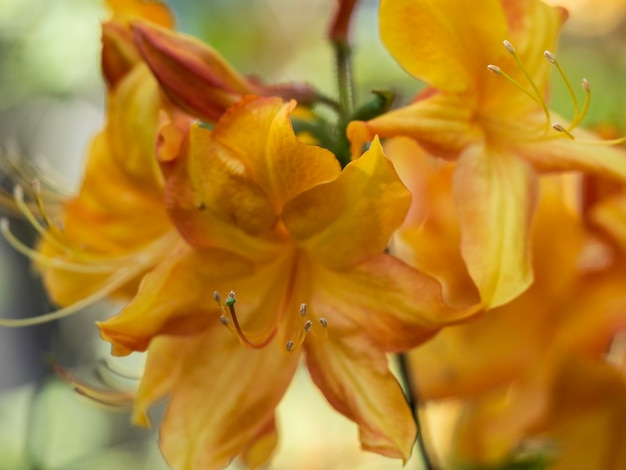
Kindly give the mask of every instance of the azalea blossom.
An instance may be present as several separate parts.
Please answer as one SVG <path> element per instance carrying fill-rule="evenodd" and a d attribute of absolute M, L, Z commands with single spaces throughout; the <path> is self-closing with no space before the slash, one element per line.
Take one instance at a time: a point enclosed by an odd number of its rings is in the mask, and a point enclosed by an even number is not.
<path fill-rule="evenodd" d="M 589 172 L 623 181 L 626 177 L 626 152 L 611 146 L 589 142 L 591 134 L 578 128 L 588 109 L 591 87 L 586 80 L 581 83 L 587 99 L 580 105 L 554 54 L 559 29 L 566 17 L 565 11 L 535 0 L 497 1 L 482 2 L 480 8 L 468 0 L 440 3 L 409 0 L 382 0 L 380 8 L 380 29 L 382 41 L 393 56 L 411 75 L 426 82 L 428 87 L 409 105 L 365 122 L 355 121 L 348 128 L 354 154 L 375 135 L 382 137 L 411 136 L 434 155 L 459 162 L 454 171 L 454 197 L 460 223 L 462 256 L 485 304 L 495 307 L 514 299 L 533 282 L 533 274 L 529 253 L 529 235 L 537 201 L 537 173 L 572 170 Z M 548 76 L 551 66 L 558 69 L 572 95 L 574 116 L 570 122 L 552 113 L 546 102 L 549 89 Z"/>
<path fill-rule="evenodd" d="M 100 324 L 103 337 L 112 343 L 115 355 L 148 350 L 148 361 L 135 406 L 135 422 L 146 424 L 148 405 L 165 395 L 171 396 L 161 431 L 161 449 L 173 468 L 221 468 L 239 454 L 253 467 L 268 459 L 275 445 L 274 410 L 281 399 L 303 355 L 315 384 L 337 410 L 358 424 L 363 449 L 407 460 L 415 437 L 415 425 L 400 386 L 389 370 L 385 353 L 399 351 L 418 344 L 434 335 L 444 324 L 459 321 L 476 312 L 476 307 L 458 310 L 444 304 L 439 283 L 384 252 L 391 234 L 401 223 L 411 199 L 376 140 L 369 151 L 342 170 L 334 155 L 324 149 L 298 142 L 288 118 L 296 103 L 273 98 L 247 97 L 228 111 L 211 131 L 193 125 L 181 154 L 161 163 L 167 176 L 166 193 L 170 215 L 190 247 L 170 257 L 145 277 L 137 296 L 119 315 Z"/>
<path fill-rule="evenodd" d="M 451 399 L 462 402 L 462 410 L 454 431 L 450 431 L 453 453 L 447 457 L 458 465 L 496 465 L 508 460 L 530 438 L 554 459 L 558 468 L 566 468 L 577 459 L 597 463 L 587 468 L 603 467 L 599 463 L 625 458 L 614 440 L 619 418 L 612 422 L 611 413 L 623 414 L 625 378 L 623 374 L 623 356 L 616 361 L 617 366 L 606 364 L 604 355 L 619 339 L 626 325 L 626 307 L 624 257 L 616 248 L 623 240 L 626 217 L 613 197 L 594 208 L 596 226 L 605 228 L 618 243 L 613 245 L 595 229 L 589 229 L 575 209 L 571 191 L 578 188 L 578 181 L 557 176 L 543 176 L 537 213 L 532 235 L 535 282 L 528 290 L 512 301 L 462 325 L 448 326 L 432 339 L 409 353 L 414 390 L 420 402 Z M 394 237 L 392 252 L 412 265 L 437 277 L 442 283 L 449 301 L 460 306 L 476 300 L 478 293 L 460 256 L 458 223 L 452 194 L 454 163 L 443 162 L 430 156 L 412 140 L 395 138 L 389 141 L 387 148 L 401 177 L 421 202 L 413 205 L 406 220 Z M 576 444 L 589 420 L 594 421 L 594 435 L 582 446 Z"/>

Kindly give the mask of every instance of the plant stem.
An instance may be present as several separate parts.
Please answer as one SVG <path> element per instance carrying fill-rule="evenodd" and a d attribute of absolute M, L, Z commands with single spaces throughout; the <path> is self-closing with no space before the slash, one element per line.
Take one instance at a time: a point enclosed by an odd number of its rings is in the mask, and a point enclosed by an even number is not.
<path fill-rule="evenodd" d="M 425 470 L 435 470 L 435 467 L 431 461 L 424 442 L 422 428 L 419 416 L 417 394 L 415 390 L 413 390 L 407 358 L 404 353 L 399 353 L 397 357 L 400 374 L 406 390 L 406 398 L 415 422 L 416 424 L 418 436 L 418 446 L 422 459 Z"/>
<path fill-rule="evenodd" d="M 351 48 L 346 41 L 336 40 L 331 42 L 334 47 L 336 67 L 338 92 L 339 96 L 339 100 L 343 111 L 344 117 L 352 115 L 354 108 L 354 86 L 352 74 Z"/>

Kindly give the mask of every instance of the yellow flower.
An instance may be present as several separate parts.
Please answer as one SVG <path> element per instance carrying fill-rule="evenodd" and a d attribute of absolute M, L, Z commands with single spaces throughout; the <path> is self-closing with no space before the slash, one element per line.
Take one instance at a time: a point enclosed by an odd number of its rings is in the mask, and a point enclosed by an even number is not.
<path fill-rule="evenodd" d="M 626 180 L 626 153 L 606 145 L 591 145 L 578 139 L 591 134 L 577 129 L 589 104 L 590 86 L 583 80 L 587 100 L 580 107 L 568 82 L 576 109 L 571 124 L 550 113 L 545 101 L 548 91 L 548 74 L 551 62 L 560 70 L 560 66 L 550 51 L 554 50 L 559 28 L 565 17 L 564 11 L 536 0 L 501 2 L 497 0 L 482 1 L 479 9 L 469 0 L 442 3 L 416 0 L 383 0 L 380 9 L 381 37 L 388 50 L 408 72 L 430 86 L 411 104 L 369 121 L 351 123 L 347 131 L 355 152 L 376 134 L 381 137 L 408 136 L 418 140 L 423 147 L 437 156 L 458 161 L 454 177 L 454 196 L 461 228 L 462 256 L 485 304 L 495 307 L 504 304 L 520 294 L 532 283 L 533 274 L 529 258 L 529 235 L 537 197 L 537 172 L 579 170 Z"/>
<path fill-rule="evenodd" d="M 212 131 L 193 125 L 188 136 L 188 151 L 163 164 L 167 178 L 166 198 L 171 217 L 190 246 L 167 260 L 146 276 L 136 298 L 117 316 L 99 325 L 104 338 L 113 343 L 114 354 L 148 350 L 148 362 L 136 402 L 135 421 L 145 423 L 147 406 L 166 394 L 171 397 L 161 432 L 161 447 L 173 468 L 221 468 L 240 453 L 252 467 L 268 459 L 275 444 L 274 409 L 280 401 L 303 354 L 314 382 L 338 411 L 358 423 L 363 449 L 407 460 L 415 437 L 415 426 L 400 387 L 389 370 L 385 353 L 404 349 L 430 338 L 443 325 L 469 316 L 477 309 L 453 310 L 442 301 L 439 283 L 384 252 L 391 234 L 404 217 L 411 198 L 376 140 L 369 151 L 342 170 L 333 154 L 324 149 L 303 144 L 296 139 L 288 117 L 296 102 L 284 103 L 279 99 L 247 97 L 228 111 Z"/>

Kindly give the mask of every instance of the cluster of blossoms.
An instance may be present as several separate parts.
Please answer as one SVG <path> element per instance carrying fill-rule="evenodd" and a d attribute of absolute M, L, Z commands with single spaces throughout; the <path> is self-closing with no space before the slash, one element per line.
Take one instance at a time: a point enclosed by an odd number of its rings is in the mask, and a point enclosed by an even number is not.
<path fill-rule="evenodd" d="M 97 325 L 116 356 L 147 350 L 147 364 L 134 400 L 134 422 L 147 426 L 149 405 L 167 396 L 167 411 L 161 425 L 160 444 L 165 459 L 175 469 L 218 469 L 239 457 L 251 469 L 268 463 L 278 440 L 274 413 L 302 360 L 317 387 L 336 410 L 358 424 L 362 449 L 408 460 L 418 431 L 411 408 L 388 364 L 388 354 L 403 354 L 409 365 L 411 398 L 420 401 L 451 399 L 461 403 L 448 466 L 487 465 L 507 463 L 529 445 L 558 468 L 626 468 L 626 357 L 623 332 L 626 325 L 626 155 L 620 139 L 604 141 L 579 127 L 590 104 L 591 85 L 583 79 L 581 103 L 553 53 L 566 12 L 536 0 L 469 1 L 381 0 L 380 35 L 388 51 L 408 73 L 428 85 L 409 104 L 391 109 L 391 93 L 377 91 L 369 101 L 357 107 L 351 97 L 349 23 L 356 0 L 339 1 L 328 31 L 338 59 L 339 100 L 320 95 L 310 84 L 265 84 L 237 73 L 213 48 L 174 30 L 172 13 L 160 3 L 108 0 L 114 17 L 102 25 L 102 68 L 108 91 L 107 122 L 90 146 L 80 193 L 63 203 L 58 218 L 47 215 L 40 187 L 17 187 L 11 204 L 29 219 L 42 236 L 35 251 L 14 238 L 5 219 L 0 229 L 10 242 L 33 259 L 51 299 L 63 308 L 43 318 L 59 318 L 103 297 L 128 301 L 120 313 Z M 557 70 L 571 94 L 575 113 L 569 121 L 551 112 L 547 104 L 550 70 Z M 2 325 L 29 324 L 29 320 L 3 321 Z"/>

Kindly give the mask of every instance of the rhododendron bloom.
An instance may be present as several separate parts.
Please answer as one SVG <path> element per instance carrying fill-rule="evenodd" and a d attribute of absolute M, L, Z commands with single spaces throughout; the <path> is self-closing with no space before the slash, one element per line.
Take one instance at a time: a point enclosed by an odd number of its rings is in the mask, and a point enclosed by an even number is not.
<path fill-rule="evenodd" d="M 458 161 L 454 177 L 454 195 L 460 223 L 462 255 L 484 303 L 495 307 L 514 299 L 532 283 L 533 273 L 529 256 L 529 232 L 536 206 L 537 172 L 580 170 L 622 180 L 626 179 L 626 153 L 615 148 L 580 141 L 580 136 L 588 140 L 590 134 L 577 128 L 589 106 L 590 84 L 582 82 L 587 99 L 581 107 L 573 97 L 575 114 L 571 124 L 550 112 L 545 101 L 549 89 L 548 74 L 551 63 L 560 68 L 553 53 L 559 29 L 566 15 L 562 9 L 550 7 L 537 0 L 485 1 L 477 8 L 475 2 L 460 0 L 452 2 L 430 2 L 417 0 L 387 0 L 381 2 L 380 15 L 381 37 L 388 50 L 408 72 L 429 85 L 411 104 L 366 122 L 354 121 L 347 130 L 356 152 L 377 133 L 380 137 L 407 136 L 418 140 L 422 146 L 437 156 Z"/>
<path fill-rule="evenodd" d="M 443 325 L 472 315 L 476 309 L 456 310 L 442 302 L 440 283 L 384 252 L 389 238 L 405 216 L 411 198 L 375 140 L 370 150 L 341 170 L 335 156 L 327 150 L 297 141 L 288 117 L 296 102 L 283 103 L 280 99 L 247 97 L 228 111 L 212 131 L 193 125 L 181 154 L 161 164 L 167 177 L 166 198 L 172 219 L 191 246 L 166 260 L 145 278 L 137 297 L 117 316 L 99 325 L 104 338 L 113 343 L 114 354 L 148 350 L 148 361 L 136 403 L 135 420 L 144 424 L 146 407 L 167 393 L 171 398 L 161 430 L 162 452 L 174 468 L 221 468 L 240 453 L 251 467 L 267 460 L 275 445 L 274 409 L 280 401 L 303 354 L 314 383 L 338 411 L 358 423 L 362 448 L 393 457 L 408 459 L 415 436 L 415 426 L 402 391 L 389 370 L 385 353 L 417 345 L 436 333 Z"/>

